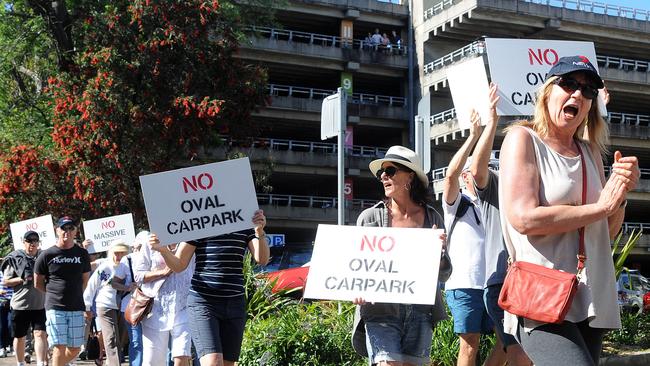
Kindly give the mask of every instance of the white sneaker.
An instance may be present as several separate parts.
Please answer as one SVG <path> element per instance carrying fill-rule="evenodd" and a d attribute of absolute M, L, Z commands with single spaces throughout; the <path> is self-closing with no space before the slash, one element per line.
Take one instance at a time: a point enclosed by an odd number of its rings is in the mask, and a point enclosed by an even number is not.
<path fill-rule="evenodd" d="M 4 348 L 0 348 L 0 357 L 6 357 L 6 352 Z"/>

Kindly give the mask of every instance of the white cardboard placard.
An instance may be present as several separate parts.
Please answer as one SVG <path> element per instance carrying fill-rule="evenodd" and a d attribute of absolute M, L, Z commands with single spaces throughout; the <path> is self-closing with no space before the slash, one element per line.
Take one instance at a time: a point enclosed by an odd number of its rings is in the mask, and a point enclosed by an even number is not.
<path fill-rule="evenodd" d="M 132 214 L 126 214 L 113 216 L 92 220 L 84 221 L 83 224 L 85 239 L 90 239 L 94 243 L 87 248 L 89 254 L 107 251 L 111 246 L 113 241 L 120 239 L 130 246 L 133 242 L 135 238 L 135 232 Z"/>
<path fill-rule="evenodd" d="M 415 304 L 434 304 L 442 244 L 439 238 L 442 230 L 406 228 L 389 228 L 325 225 L 320 224 L 318 228 L 304 295 L 308 298 L 351 301 L 359 296 L 368 302 L 404 303 Z"/>
<path fill-rule="evenodd" d="M 530 116 L 534 114 L 534 105 L 537 91 L 544 83 L 547 73 L 560 57 L 580 55 L 587 57 L 598 71 L 598 65 L 593 42 L 525 39 L 504 39 L 486 38 L 486 44 L 491 80 L 498 84 L 500 99 L 497 108 L 497 114 L 501 116 Z M 602 92 L 598 97 L 599 109 L 602 115 L 607 115 Z"/>
<path fill-rule="evenodd" d="M 258 206 L 250 165 L 248 158 L 242 158 L 142 176 L 140 179 L 150 230 L 157 235 L 163 245 L 198 239 L 251 228 L 253 227 L 252 218 Z"/>
<path fill-rule="evenodd" d="M 10 224 L 10 229 L 15 250 L 16 249 L 24 249 L 23 240 L 23 235 L 28 231 L 32 230 L 38 233 L 41 241 L 40 245 L 40 249 L 44 250 L 56 244 L 56 239 L 54 229 L 52 215 L 46 215 L 42 216 Z"/>
<path fill-rule="evenodd" d="M 451 93 L 459 124 L 462 129 L 466 129 L 470 127 L 471 110 L 475 108 L 481 117 L 481 124 L 485 125 L 489 116 L 489 85 L 484 63 L 483 57 L 476 57 L 467 61 L 451 66 L 447 73 Z"/>

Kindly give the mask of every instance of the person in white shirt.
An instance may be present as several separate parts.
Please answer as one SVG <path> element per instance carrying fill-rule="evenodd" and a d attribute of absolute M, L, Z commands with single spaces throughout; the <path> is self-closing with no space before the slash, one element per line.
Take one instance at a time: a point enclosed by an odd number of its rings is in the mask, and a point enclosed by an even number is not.
<path fill-rule="evenodd" d="M 135 281 L 142 284 L 140 288 L 144 294 L 154 298 L 152 309 L 148 317 L 142 321 L 143 359 L 142 366 L 154 366 L 165 365 L 168 348 L 168 342 L 171 337 L 171 355 L 175 366 L 187 365 L 191 355 L 191 342 L 187 301 L 190 289 L 190 281 L 194 271 L 194 256 L 189 262 L 185 270 L 175 274 L 165 263 L 163 256 L 158 252 L 151 249 L 149 245 L 142 245 L 141 250 L 133 266 Z M 169 247 L 175 252 L 175 246 Z"/>
<path fill-rule="evenodd" d="M 444 219 L 448 237 L 448 252 L 452 263 L 453 271 L 445 286 L 445 296 L 454 321 L 454 332 L 459 335 L 460 343 L 457 365 L 475 365 L 479 353 L 480 335 L 490 333 L 493 327 L 483 300 L 483 289 L 485 281 L 485 230 L 480 218 L 481 213 L 472 175 L 469 169 L 471 164 L 466 160 L 481 134 L 480 119 L 477 114 L 473 114 L 468 138 L 449 163 L 444 183 L 443 202 Z M 494 347 L 484 365 L 501 365 L 505 363 L 505 354 L 502 347 Z M 461 194 L 459 178 L 463 179 L 466 189 Z"/>
<path fill-rule="evenodd" d="M 129 252 L 129 248 L 123 241 L 119 240 L 113 243 L 109 251 L 109 258 L 100 264 L 92 275 L 84 292 L 84 301 L 86 309 L 85 317 L 90 320 L 94 315 L 91 309 L 95 304 L 97 319 L 102 330 L 103 340 L 106 355 L 106 359 L 108 366 L 120 366 L 120 360 L 119 353 L 120 347 L 119 342 L 118 319 L 120 312 L 120 303 L 116 288 L 112 284 L 116 272 L 119 266 L 125 266 L 119 262 Z"/>

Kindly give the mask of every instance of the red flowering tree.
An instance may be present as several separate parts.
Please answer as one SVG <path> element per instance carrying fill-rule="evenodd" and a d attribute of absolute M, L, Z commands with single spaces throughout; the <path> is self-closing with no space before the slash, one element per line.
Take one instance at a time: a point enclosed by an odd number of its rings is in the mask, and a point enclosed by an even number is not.
<path fill-rule="evenodd" d="M 48 92 L 52 98 L 52 149 L 46 150 L 28 146 L 18 146 L 0 158 L 0 204 L 4 223 L 45 210 L 57 214 L 67 212 L 80 217 L 93 217 L 133 211 L 138 221 L 144 214 L 138 177 L 143 174 L 170 169 L 190 162 L 202 148 L 217 142 L 219 133 L 227 132 L 233 135 L 250 135 L 256 132 L 250 118 L 251 110 L 264 103 L 265 71 L 258 67 L 246 65 L 235 57 L 246 13 L 238 2 L 151 0 L 140 1 L 114 1 L 95 8 L 79 6 L 76 19 L 70 19 L 73 31 L 61 47 L 73 45 L 73 53 L 59 52 L 59 72 L 49 78 Z"/>

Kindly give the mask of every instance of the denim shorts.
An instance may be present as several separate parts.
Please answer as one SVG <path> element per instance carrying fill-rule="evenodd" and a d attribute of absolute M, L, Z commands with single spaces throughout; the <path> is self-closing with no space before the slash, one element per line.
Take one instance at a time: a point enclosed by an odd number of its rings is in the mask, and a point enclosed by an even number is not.
<path fill-rule="evenodd" d="M 240 296 L 232 298 L 214 299 L 208 299 L 190 292 L 187 303 L 190 324 L 191 336 L 199 358 L 212 353 L 221 353 L 226 361 L 236 362 L 240 354 L 246 320 L 246 302 L 244 296 Z"/>
<path fill-rule="evenodd" d="M 428 365 L 430 361 L 430 352 L 432 337 L 432 306 L 426 305 L 417 305 L 399 304 L 399 314 L 391 315 L 364 316 L 366 335 L 366 341 L 370 362 L 374 364 L 383 361 L 393 361 L 409 363 L 417 365 Z"/>
<path fill-rule="evenodd" d="M 48 337 L 48 342 L 50 346 L 58 346 L 63 345 L 72 348 L 79 348 L 85 341 L 84 333 L 85 329 L 84 311 L 67 311 L 50 309 L 46 311 L 46 330 Z"/>
<path fill-rule="evenodd" d="M 514 336 L 505 333 L 503 324 L 504 312 L 498 305 L 498 300 L 502 284 L 488 286 L 484 290 L 484 303 L 488 314 L 493 324 L 498 337 L 502 341 L 504 349 L 511 345 L 518 344 Z"/>
<path fill-rule="evenodd" d="M 483 299 L 483 289 L 453 289 L 445 292 L 447 303 L 452 315 L 454 324 L 454 332 L 458 334 L 477 333 L 488 334 L 492 332 L 493 324 L 486 310 Z"/>

